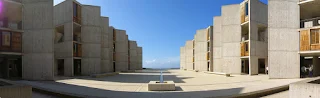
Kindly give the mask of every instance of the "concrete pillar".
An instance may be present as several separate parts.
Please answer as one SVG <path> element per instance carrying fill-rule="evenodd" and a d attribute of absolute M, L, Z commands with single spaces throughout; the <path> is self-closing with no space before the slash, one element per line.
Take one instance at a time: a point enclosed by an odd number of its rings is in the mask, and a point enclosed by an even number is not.
<path fill-rule="evenodd" d="M 258 75 L 259 66 L 258 63 L 258 58 L 253 56 L 251 58 L 250 56 L 249 63 L 249 75 Z"/>
<path fill-rule="evenodd" d="M 320 61 L 318 56 L 313 56 L 313 61 L 312 59 L 313 65 L 313 76 L 319 76 L 320 72 L 320 62 L 318 61 Z"/>
<path fill-rule="evenodd" d="M 23 8 L 22 14 L 23 16 L 22 22 L 23 26 L 23 29 L 24 33 L 22 33 L 22 51 L 24 52 L 22 58 L 22 77 L 23 79 L 34 80 L 53 80 L 54 76 L 54 27 L 53 22 L 54 18 L 53 11 L 53 0 L 22 0 Z"/>
<path fill-rule="evenodd" d="M 269 77 L 272 78 L 300 78 L 300 59 L 299 61 L 300 55 L 298 54 L 299 50 L 299 34 L 298 30 L 300 27 L 300 9 L 298 4 L 299 0 L 268 0 L 268 57 L 269 73 Z"/>

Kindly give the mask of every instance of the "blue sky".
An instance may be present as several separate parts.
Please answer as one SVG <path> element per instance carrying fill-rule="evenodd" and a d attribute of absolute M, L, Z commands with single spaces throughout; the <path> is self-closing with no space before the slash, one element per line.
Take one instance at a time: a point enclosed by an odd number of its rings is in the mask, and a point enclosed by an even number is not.
<path fill-rule="evenodd" d="M 229 4 L 238 4 L 244 0 L 77 0 L 83 4 L 90 5 L 101 6 L 101 15 L 109 17 L 110 21 L 110 25 L 116 28 L 126 30 L 130 40 L 136 40 L 138 43 L 138 45 L 143 47 L 143 67 L 152 68 L 170 68 L 174 67 L 178 69 L 180 61 L 180 47 L 185 45 L 185 41 L 193 39 L 196 30 L 206 28 L 213 24 L 213 16 L 221 16 L 221 6 Z M 55 4 L 65 0 L 54 0 Z M 266 3 L 268 0 L 260 0 Z"/>

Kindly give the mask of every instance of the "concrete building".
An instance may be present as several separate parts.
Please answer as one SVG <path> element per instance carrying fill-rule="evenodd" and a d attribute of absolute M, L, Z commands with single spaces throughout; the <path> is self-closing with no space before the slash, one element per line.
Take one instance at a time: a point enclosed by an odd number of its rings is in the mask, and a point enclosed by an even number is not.
<path fill-rule="evenodd" d="M 129 70 L 141 70 L 139 65 L 138 64 L 138 56 L 137 49 L 138 45 L 137 47 L 137 42 L 135 41 L 129 41 Z"/>
<path fill-rule="evenodd" d="M 188 40 L 190 41 L 186 41 L 185 48 L 185 59 L 186 57 L 185 61 L 186 63 L 185 64 L 185 68 L 188 70 L 195 70 L 194 61 L 194 40 Z"/>
<path fill-rule="evenodd" d="M 21 77 L 22 77 L 22 47 L 22 33 L 23 35 L 22 26 L 23 19 L 22 14 L 23 4 L 21 0 L 17 1 L 18 0 L 4 0 L 6 1 L 1 1 L 2 5 L 3 5 L 1 10 L 0 21 L 1 25 L 0 26 L 0 36 L 2 40 L 1 39 L 0 48 L 0 78 Z M 26 1 L 23 2 L 26 3 Z M 25 17 L 28 18 L 30 17 Z"/>
<path fill-rule="evenodd" d="M 0 44 L 0 78 L 5 78 L 18 77 L 29 80 L 53 80 L 55 76 L 67 76 L 88 75 L 112 72 L 119 71 L 125 71 L 129 70 L 129 59 L 132 63 L 132 70 L 138 70 L 142 69 L 142 47 L 136 49 L 137 45 L 134 41 L 131 46 L 128 42 L 128 36 L 124 30 L 114 30 L 109 25 L 109 17 L 102 17 L 100 13 L 100 6 L 83 5 L 75 0 L 67 0 L 53 6 L 53 0 L 2 0 L 2 13 L 0 16 L 0 31 L 1 39 L 3 39 Z M 114 56 L 118 59 L 116 64 L 119 66 L 114 66 L 113 62 Z M 131 55 L 133 59 L 129 58 L 129 52 Z M 118 32 L 115 34 L 112 32 Z"/>
<path fill-rule="evenodd" d="M 114 56 L 115 62 L 115 70 L 116 72 L 121 71 L 127 71 L 129 68 L 129 54 L 128 50 L 129 52 L 128 43 L 129 45 L 128 41 L 128 37 L 125 30 L 120 30 L 116 29 L 114 34 L 115 38 L 114 36 L 115 46 L 114 45 L 115 50 L 115 54 Z"/>
<path fill-rule="evenodd" d="M 234 74 L 245 74 L 256 75 L 260 72 L 261 73 L 265 73 L 267 56 L 267 16 L 267 5 L 263 3 L 258 0 L 246 0 L 239 4 L 222 6 L 222 16 L 214 17 L 213 48 L 213 68 L 214 72 L 220 72 Z"/>
<path fill-rule="evenodd" d="M 109 27 L 108 22 L 108 18 L 101 18 L 100 13 L 100 7 L 95 6 L 83 5 L 74 0 L 67 0 L 59 4 L 54 7 L 55 23 L 56 27 L 55 54 L 55 75 L 69 76 L 80 75 L 85 75 L 96 74 L 101 73 L 101 49 L 105 49 L 107 47 L 102 47 L 101 41 L 102 42 L 101 38 L 102 34 L 107 31 L 102 31 L 105 27 Z M 107 24 L 100 22 L 107 22 Z M 107 26 L 100 26 L 105 25 Z M 105 71 L 105 69 L 102 70 Z"/>
<path fill-rule="evenodd" d="M 186 59 L 185 47 L 183 46 L 184 47 L 180 47 L 180 69 L 182 70 L 186 70 L 186 63 L 185 59 Z"/>
<path fill-rule="evenodd" d="M 269 0 L 269 12 L 268 16 L 269 22 L 269 46 L 269 52 L 270 78 L 298 78 L 314 76 L 320 76 L 319 53 L 320 53 L 319 42 L 319 27 L 320 14 L 318 10 L 320 1 L 318 0 L 287 0 L 283 1 L 273 0 Z M 312 71 L 312 75 L 308 74 L 308 70 Z"/>
<path fill-rule="evenodd" d="M 54 29 L 53 0 L 21 0 L 22 2 L 22 29 L 24 31 L 22 34 L 22 50 L 23 54 L 22 59 L 22 78 L 30 80 L 52 80 L 54 77 Z"/>
<path fill-rule="evenodd" d="M 137 66 L 138 70 L 144 69 L 143 68 L 143 51 L 142 47 L 138 46 L 137 49 L 137 59 L 138 57 L 137 62 L 138 62 L 137 64 L 138 68 Z"/>
<path fill-rule="evenodd" d="M 210 26 L 209 27 L 205 29 L 197 30 L 197 31 L 194 38 L 194 64 L 195 70 L 200 71 L 213 71 L 212 61 L 211 57 L 212 59 L 213 54 L 211 53 L 213 48 L 212 47 L 212 36 L 213 28 L 214 27 Z"/>
<path fill-rule="evenodd" d="M 258 0 L 244 0 L 241 4 L 237 4 L 222 6 L 221 16 L 214 17 L 213 27 L 212 25 L 206 29 L 198 30 L 195 36 L 194 45 L 194 70 L 203 71 L 209 71 L 226 73 L 233 74 L 245 74 L 256 75 L 260 73 L 266 73 L 268 54 L 267 47 L 268 43 L 267 36 L 267 28 L 268 20 L 267 16 L 268 10 L 267 5 L 263 3 Z M 185 51 L 185 54 L 188 60 L 188 47 Z M 186 69 L 191 69 L 190 67 Z"/>

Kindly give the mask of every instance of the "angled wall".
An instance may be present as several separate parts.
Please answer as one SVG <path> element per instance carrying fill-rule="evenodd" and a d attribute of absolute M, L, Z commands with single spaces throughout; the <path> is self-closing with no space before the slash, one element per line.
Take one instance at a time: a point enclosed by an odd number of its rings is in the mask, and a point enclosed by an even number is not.
<path fill-rule="evenodd" d="M 186 68 L 185 63 L 186 65 L 185 61 L 185 57 L 186 59 L 185 54 L 185 47 L 180 47 L 180 68 L 181 70 L 185 70 Z"/>
<path fill-rule="evenodd" d="M 54 26 L 56 30 L 55 31 L 54 53 L 55 61 L 54 59 L 55 65 L 54 63 L 55 69 L 55 75 L 58 75 L 58 64 L 57 60 L 59 59 L 63 59 L 64 61 L 64 76 L 73 76 L 73 31 L 72 8 L 73 0 L 66 0 L 54 6 Z M 58 42 L 59 40 L 59 35 L 60 37 L 63 30 L 63 33 L 62 38 L 63 36 L 63 40 L 62 42 Z"/>
<path fill-rule="evenodd" d="M 111 71 L 113 71 L 112 58 L 111 60 L 112 55 L 111 57 L 112 52 L 112 48 L 110 44 L 111 44 L 109 38 L 113 36 L 108 36 L 111 34 L 108 34 L 113 32 L 110 32 L 109 27 L 109 18 L 107 17 L 101 17 L 101 32 L 102 30 L 101 35 L 102 35 L 101 38 L 101 73 L 113 72 Z"/>
<path fill-rule="evenodd" d="M 223 66 L 222 49 L 222 38 L 223 40 L 222 35 L 222 18 L 221 16 L 217 16 L 212 19 L 214 20 L 213 25 L 214 30 L 213 33 L 213 53 L 212 51 L 213 57 L 213 71 L 216 72 L 223 72 L 222 68 Z"/>
<path fill-rule="evenodd" d="M 138 70 L 142 70 L 143 68 L 143 51 L 142 47 L 137 47 L 137 57 L 138 59 L 137 60 L 138 64 L 137 62 L 138 66 Z"/>
<path fill-rule="evenodd" d="M 139 70 L 140 68 L 138 65 L 138 59 L 137 46 L 137 42 L 135 41 L 129 41 L 129 70 Z"/>
<path fill-rule="evenodd" d="M 24 54 L 22 57 L 22 77 L 23 79 L 34 80 L 53 80 L 54 76 L 54 38 L 53 7 L 53 1 L 51 0 L 22 0 L 23 8 L 23 21 L 22 19 L 24 33 L 22 33 L 22 42 L 23 40 L 22 46 L 22 50 Z"/>
<path fill-rule="evenodd" d="M 232 5 L 222 6 L 222 50 L 222 58 L 223 58 L 222 72 L 226 73 L 235 74 L 240 74 L 241 72 L 241 68 L 240 49 L 240 42 L 241 36 L 240 17 L 240 6 L 239 4 L 236 4 Z"/>
<path fill-rule="evenodd" d="M 115 63 L 116 71 L 127 71 L 129 67 L 128 66 L 128 38 L 126 34 L 126 31 L 124 30 L 116 30 L 115 47 L 115 61 L 116 61 Z"/>
<path fill-rule="evenodd" d="M 195 41 L 194 44 L 195 42 L 194 50 L 195 54 L 194 52 L 194 58 L 195 70 L 202 71 L 207 71 L 209 70 L 208 65 L 207 52 L 208 54 L 208 41 L 207 36 L 208 36 L 207 34 L 208 30 L 206 29 L 200 29 L 202 30 L 197 30 L 194 41 Z"/>
<path fill-rule="evenodd" d="M 267 48 L 268 50 L 268 45 L 267 38 L 268 40 L 267 33 L 267 28 L 268 20 L 267 16 L 268 12 L 268 6 L 258 0 L 250 0 L 249 3 L 250 7 L 249 18 L 249 25 L 250 39 L 249 37 L 250 43 L 249 41 L 250 50 L 249 48 L 250 54 L 249 61 L 250 69 L 249 74 L 252 75 L 257 75 L 259 70 L 259 65 L 258 60 L 260 59 L 264 59 L 266 63 L 268 58 L 268 53 Z M 261 35 L 258 34 L 260 33 Z M 258 37 L 260 36 L 261 38 Z"/>
<path fill-rule="evenodd" d="M 194 52 L 193 47 L 193 40 L 188 40 L 190 41 L 187 41 L 185 46 L 186 48 L 185 52 L 186 54 L 186 69 L 189 70 L 194 70 L 194 65 L 193 62 L 194 64 L 193 56 L 194 58 L 193 54 L 194 56 L 193 50 Z"/>
<path fill-rule="evenodd" d="M 83 5 L 82 8 L 82 29 L 81 35 L 82 39 L 82 52 L 81 67 L 81 71 L 83 75 L 87 75 L 100 73 L 101 71 L 101 26 L 100 20 L 101 21 L 100 11 L 100 7 L 95 6 Z"/>
<path fill-rule="evenodd" d="M 299 0 L 269 0 L 268 5 L 268 41 L 268 55 L 269 73 L 269 77 L 272 78 L 299 78 L 300 76 L 300 55 L 298 54 L 299 50 L 299 33 L 297 30 L 299 29 L 300 19 L 300 9 L 298 4 Z"/>

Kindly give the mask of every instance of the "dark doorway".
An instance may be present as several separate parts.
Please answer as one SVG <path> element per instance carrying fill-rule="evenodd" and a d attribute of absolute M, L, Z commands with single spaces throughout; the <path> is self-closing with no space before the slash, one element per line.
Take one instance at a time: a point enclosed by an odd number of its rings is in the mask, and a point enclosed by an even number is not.
<path fill-rule="evenodd" d="M 74 75 L 76 76 L 80 76 L 81 74 L 81 59 L 74 59 Z"/>
<path fill-rule="evenodd" d="M 116 69 L 115 62 L 113 62 L 113 72 L 116 72 Z"/>
<path fill-rule="evenodd" d="M 244 59 L 242 60 L 241 61 L 241 73 L 244 74 L 249 74 L 249 60 L 248 59 Z"/>
<path fill-rule="evenodd" d="M 207 71 L 209 71 L 210 67 L 210 62 L 207 62 Z"/>
<path fill-rule="evenodd" d="M 7 63 L 8 61 L 8 69 L 9 75 L 7 75 L 11 78 L 21 78 L 22 76 L 21 59 L 8 59 Z"/>
<path fill-rule="evenodd" d="M 64 76 L 64 59 L 58 59 L 57 63 L 58 61 L 58 76 Z"/>
<path fill-rule="evenodd" d="M 258 59 L 258 63 L 259 67 L 258 72 L 259 70 L 259 74 L 266 74 L 266 68 L 265 63 L 265 59 Z"/>

